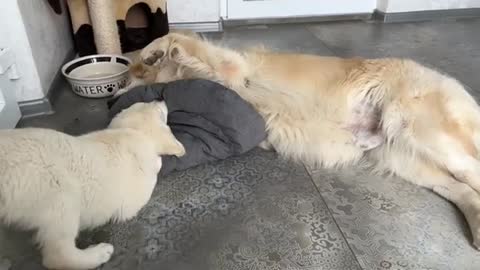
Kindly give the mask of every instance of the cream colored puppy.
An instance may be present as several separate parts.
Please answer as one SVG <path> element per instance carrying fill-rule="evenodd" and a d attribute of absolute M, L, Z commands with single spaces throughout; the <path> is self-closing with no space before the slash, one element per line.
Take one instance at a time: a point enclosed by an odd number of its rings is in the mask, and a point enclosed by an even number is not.
<path fill-rule="evenodd" d="M 166 123 L 167 109 L 164 102 L 160 103 L 137 103 L 116 116 L 107 129 L 76 137 L 49 129 L 31 128 L 0 131 L 0 217 L 4 222 L 24 228 L 36 230 L 36 239 L 41 248 L 44 266 L 51 269 L 90 269 L 95 268 L 108 261 L 114 250 L 112 244 L 102 243 L 91 246 L 83 250 L 76 248 L 75 241 L 79 230 L 91 228 L 104 224 L 110 220 L 123 221 L 132 218 L 149 200 L 157 180 L 157 174 L 161 167 L 161 155 L 183 155 L 185 151 L 183 147 L 175 138 Z"/>

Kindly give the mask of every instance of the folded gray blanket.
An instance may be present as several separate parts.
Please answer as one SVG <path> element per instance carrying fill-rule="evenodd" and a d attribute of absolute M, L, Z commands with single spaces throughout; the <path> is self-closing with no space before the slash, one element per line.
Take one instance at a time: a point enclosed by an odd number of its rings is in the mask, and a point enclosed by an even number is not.
<path fill-rule="evenodd" d="M 265 124 L 263 119 L 250 104 L 245 101 L 236 93 L 220 84 L 208 80 L 198 79 L 180 80 L 167 83 L 160 83 L 136 87 L 124 94 L 108 102 L 110 109 L 110 117 L 113 117 L 122 110 L 138 102 L 151 102 L 157 100 L 165 100 L 168 108 L 168 122 L 174 135 L 185 146 L 186 152 L 184 157 L 165 156 L 160 174 L 165 175 L 174 171 L 183 170 L 204 163 L 224 159 L 231 156 L 245 153 L 258 145 L 266 137 Z"/>

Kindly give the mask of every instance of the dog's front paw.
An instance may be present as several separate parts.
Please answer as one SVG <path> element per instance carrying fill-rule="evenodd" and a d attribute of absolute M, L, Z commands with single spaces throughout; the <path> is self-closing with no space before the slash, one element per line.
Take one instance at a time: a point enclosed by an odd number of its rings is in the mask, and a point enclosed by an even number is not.
<path fill-rule="evenodd" d="M 161 50 L 151 50 L 142 55 L 143 62 L 147 65 L 151 66 L 155 64 L 156 62 L 160 60 L 161 61 L 165 55 L 165 51 Z"/>
<path fill-rule="evenodd" d="M 167 55 L 167 53 L 169 49 L 171 41 L 171 39 L 167 34 L 167 36 L 159 38 L 155 40 L 148 45 L 140 52 L 140 56 L 142 60 L 145 65 L 152 66 L 159 61 L 162 61 Z"/>

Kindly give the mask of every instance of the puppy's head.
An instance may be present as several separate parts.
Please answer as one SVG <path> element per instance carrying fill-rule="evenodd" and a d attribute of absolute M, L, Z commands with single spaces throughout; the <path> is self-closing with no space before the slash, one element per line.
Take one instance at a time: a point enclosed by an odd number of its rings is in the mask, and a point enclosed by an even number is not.
<path fill-rule="evenodd" d="M 160 102 L 142 103 L 137 103 L 124 110 L 115 116 L 110 123 L 109 128 L 128 128 L 136 130 L 151 138 L 156 144 L 157 151 L 159 155 L 169 155 L 182 156 L 185 154 L 185 150 L 183 146 L 174 136 L 170 128 L 167 124 L 167 117 L 168 111 L 165 101 Z"/>

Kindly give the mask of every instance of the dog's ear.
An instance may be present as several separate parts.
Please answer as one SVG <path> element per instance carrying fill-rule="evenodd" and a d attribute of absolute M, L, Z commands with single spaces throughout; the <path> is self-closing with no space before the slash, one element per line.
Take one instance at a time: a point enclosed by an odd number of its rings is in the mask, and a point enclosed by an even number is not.
<path fill-rule="evenodd" d="M 184 147 L 175 137 L 172 132 L 168 132 L 163 135 L 161 139 L 158 143 L 158 154 L 161 155 L 173 155 L 179 157 L 183 156 L 184 155 L 186 151 Z"/>

